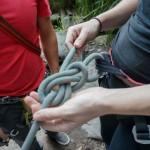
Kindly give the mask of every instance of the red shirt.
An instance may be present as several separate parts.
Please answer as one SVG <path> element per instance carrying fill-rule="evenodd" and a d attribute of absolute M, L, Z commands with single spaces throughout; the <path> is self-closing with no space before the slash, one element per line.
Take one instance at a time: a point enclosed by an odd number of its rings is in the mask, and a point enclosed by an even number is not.
<path fill-rule="evenodd" d="M 27 94 L 38 87 L 40 83 L 43 79 L 45 71 L 45 67 L 43 61 L 41 57 L 35 54 L 18 43 L 12 38 L 2 31 L 0 31 L 0 96 L 22 96 Z M 49 5 L 48 0 L 24 0 L 26 1 L 18 0 L 0 0 L 0 14 L 7 20 L 23 34 L 27 38 L 38 46 L 39 46 L 39 35 L 37 26 L 37 17 L 46 17 L 50 16 L 51 13 Z"/>

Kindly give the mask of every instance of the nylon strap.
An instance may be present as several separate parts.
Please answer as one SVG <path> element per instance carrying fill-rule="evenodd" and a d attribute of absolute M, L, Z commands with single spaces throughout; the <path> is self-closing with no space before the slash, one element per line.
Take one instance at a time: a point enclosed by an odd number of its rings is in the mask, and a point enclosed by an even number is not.
<path fill-rule="evenodd" d="M 147 125 L 146 118 L 145 120 L 144 116 L 134 116 L 134 119 L 136 127 L 137 139 L 141 139 L 146 140 L 150 139 L 149 135 L 150 133 L 149 134 L 149 129 Z"/>
<path fill-rule="evenodd" d="M 13 26 L 0 15 L 0 30 L 4 31 L 4 32 L 10 36 L 15 40 L 25 47 L 29 50 L 35 53 L 36 54 L 40 55 L 41 51 L 41 49 L 30 41 L 21 33 Z"/>

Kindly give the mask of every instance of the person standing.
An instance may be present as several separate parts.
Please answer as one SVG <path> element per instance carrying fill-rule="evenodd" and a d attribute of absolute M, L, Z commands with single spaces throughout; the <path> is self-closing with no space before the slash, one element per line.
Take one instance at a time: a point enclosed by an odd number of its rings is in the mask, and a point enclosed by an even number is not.
<path fill-rule="evenodd" d="M 3 131 L 7 134 L 21 146 L 27 135 L 29 131 L 30 127 L 30 122 L 32 118 L 29 114 L 25 105 L 24 104 L 24 98 L 32 91 L 36 90 L 41 82 L 44 78 L 45 72 L 45 66 L 43 61 L 39 54 L 37 54 L 21 44 L 13 38 L 4 32 L 0 28 L 0 57 L 1 55 L 0 64 L 1 69 L 0 74 L 0 126 Z M 1 0 L 0 11 L 1 16 L 20 32 L 24 37 L 30 41 L 39 48 L 39 42 L 41 41 L 42 45 L 42 49 L 46 58 L 52 73 L 53 74 L 58 72 L 59 68 L 58 50 L 57 43 L 56 35 L 51 22 L 50 18 L 51 12 L 48 0 L 28 0 L 24 1 L 16 0 L 12 2 L 8 0 Z M 61 144 L 68 144 L 70 140 L 68 136 L 64 133 L 56 133 L 58 132 L 52 134 L 48 133 L 48 136 L 51 137 Z M 31 149 L 41 149 L 41 147 L 35 138 Z"/>

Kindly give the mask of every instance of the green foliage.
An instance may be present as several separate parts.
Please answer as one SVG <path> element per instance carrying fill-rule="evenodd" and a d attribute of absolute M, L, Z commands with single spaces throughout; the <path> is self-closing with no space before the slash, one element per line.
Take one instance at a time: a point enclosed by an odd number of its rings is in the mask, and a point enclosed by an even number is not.
<path fill-rule="evenodd" d="M 64 9 L 69 8 L 73 13 L 73 17 L 71 17 L 73 24 L 77 24 L 88 20 L 95 16 L 96 16 L 101 13 L 106 11 L 106 10 L 110 9 L 116 5 L 120 0 L 50 0 L 51 8 L 53 8 L 53 14 L 55 11 L 58 12 L 62 9 Z M 114 35 L 114 30 L 111 30 L 104 33 L 108 35 L 107 43 L 104 44 L 106 45 L 111 42 Z M 62 18 L 58 23 L 58 24 L 54 26 L 56 30 L 60 31 L 63 30 L 64 30 L 62 26 Z"/>
<path fill-rule="evenodd" d="M 120 0 L 91 0 L 93 1 L 89 0 L 76 0 L 76 8 L 77 14 L 81 16 L 84 20 L 84 21 L 88 20 L 94 16 L 95 16 L 115 6 Z"/>
<path fill-rule="evenodd" d="M 94 1 L 88 0 L 76 0 L 76 11 L 78 16 L 80 16 L 80 22 L 83 22 L 88 20 L 95 16 L 99 15 L 99 14 L 108 10 L 112 8 L 119 3 L 120 0 L 92 0 Z M 103 44 L 107 45 L 110 44 L 114 36 L 114 30 L 110 30 L 106 32 L 108 38 L 107 39 L 106 43 Z"/>

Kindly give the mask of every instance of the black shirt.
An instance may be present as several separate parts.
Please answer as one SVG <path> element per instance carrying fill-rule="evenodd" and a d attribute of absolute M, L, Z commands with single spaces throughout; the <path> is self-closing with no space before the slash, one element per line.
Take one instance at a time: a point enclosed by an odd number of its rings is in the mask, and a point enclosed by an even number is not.
<path fill-rule="evenodd" d="M 130 18 L 125 25 L 121 27 L 116 36 L 113 42 L 112 47 L 112 56 L 116 66 L 121 69 L 129 76 L 133 79 L 139 82 L 146 83 L 144 84 L 150 83 L 150 0 L 140 0 L 138 5 L 137 10 L 134 14 L 132 14 Z"/>

